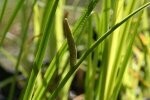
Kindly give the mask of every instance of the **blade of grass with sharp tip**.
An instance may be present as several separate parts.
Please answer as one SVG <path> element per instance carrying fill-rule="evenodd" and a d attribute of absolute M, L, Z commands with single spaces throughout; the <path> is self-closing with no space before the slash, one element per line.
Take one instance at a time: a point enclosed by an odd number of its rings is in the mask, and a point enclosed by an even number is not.
<path fill-rule="evenodd" d="M 55 99 L 59 92 L 63 87 L 66 83 L 69 78 L 74 74 L 72 73 L 75 73 L 79 66 L 85 59 L 98 45 L 107 37 L 115 30 L 121 25 L 124 23 L 130 18 L 134 15 L 137 14 L 137 13 L 150 5 L 150 2 L 147 3 L 140 7 L 136 10 L 123 19 L 123 20 L 115 25 L 111 28 L 101 37 L 94 43 L 93 44 L 82 56 L 73 68 L 73 69 L 69 71 L 62 81 L 60 83 L 53 93 L 52 94 L 50 98 L 50 100 L 51 100 Z"/>

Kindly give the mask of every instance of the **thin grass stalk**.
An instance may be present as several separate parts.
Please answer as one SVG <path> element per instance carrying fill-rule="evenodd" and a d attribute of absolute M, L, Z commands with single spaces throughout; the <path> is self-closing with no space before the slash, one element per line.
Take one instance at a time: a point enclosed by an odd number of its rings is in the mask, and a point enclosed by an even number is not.
<path fill-rule="evenodd" d="M 112 21 L 111 26 L 114 25 L 117 19 L 117 9 L 119 5 L 118 2 L 119 4 L 119 0 L 112 0 L 114 1 L 111 0 L 111 5 L 113 12 L 112 17 Z"/>
<path fill-rule="evenodd" d="M 15 89 L 16 82 L 17 80 L 18 70 L 22 56 L 25 45 L 26 37 L 27 39 L 27 35 L 28 31 L 27 33 L 29 25 L 32 15 L 33 10 L 32 10 L 31 11 L 28 18 L 26 23 L 24 27 L 22 40 L 21 47 L 19 53 L 19 57 L 18 55 L 17 62 L 15 68 L 15 73 L 13 77 L 14 77 L 13 80 L 12 85 L 10 90 L 9 99 L 10 100 L 14 97 L 13 96 Z M 36 0 L 34 0 L 34 2 L 32 6 L 32 9 L 33 9 L 34 5 L 36 2 Z"/>
<path fill-rule="evenodd" d="M 67 100 L 69 96 L 70 87 L 73 79 L 74 77 L 74 76 L 73 74 L 69 80 L 68 80 L 63 89 L 61 93 L 60 91 L 60 94 L 61 100 Z M 66 70 L 68 73 L 69 68 L 68 70 Z M 63 77 L 67 74 L 65 72 L 65 75 Z"/>
<path fill-rule="evenodd" d="M 0 88 L 2 88 L 8 86 L 8 84 L 12 83 L 13 79 L 13 77 L 10 77 L 0 82 Z M 18 81 L 22 80 L 22 76 L 17 76 Z"/>
<path fill-rule="evenodd" d="M 45 74 L 44 73 L 43 83 L 44 81 L 44 85 L 45 86 L 41 85 L 38 87 L 37 88 L 35 91 L 35 93 L 33 97 L 34 98 L 36 99 L 34 100 L 40 100 L 46 91 L 48 84 L 50 83 L 54 73 L 55 73 L 57 68 L 56 67 L 57 57 L 55 56 L 52 61 L 50 65 L 49 65 L 47 70 Z M 67 44 L 65 42 L 59 50 L 57 54 L 57 56 L 61 57 L 64 52 L 65 52 L 67 48 L 66 49 L 67 45 L 66 47 Z"/>
<path fill-rule="evenodd" d="M 102 56 L 103 56 L 102 59 L 102 63 L 103 61 L 101 68 L 102 66 L 101 70 L 101 74 L 100 72 L 99 76 L 100 74 L 99 79 L 99 86 L 100 84 L 99 89 L 100 89 L 98 94 L 97 95 L 99 96 L 96 96 L 96 99 L 100 100 L 98 99 L 105 100 L 105 98 L 106 98 L 104 94 L 105 94 L 105 91 L 106 81 L 108 66 L 107 68 L 108 64 L 107 60 L 109 55 L 108 53 L 109 49 L 109 44 L 108 46 L 109 43 L 107 39 L 106 41 L 103 42 L 105 42 L 104 49 Z"/>
<path fill-rule="evenodd" d="M 53 76 L 56 71 L 56 69 L 55 62 L 57 61 L 53 60 L 48 68 L 50 69 L 48 69 L 51 74 L 49 74 L 47 75 L 46 73 L 43 79 L 43 83 L 42 81 L 43 85 L 39 85 L 37 89 L 35 91 L 34 95 L 32 99 L 35 100 L 41 100 L 44 95 L 46 90 L 49 83 L 49 81 L 51 81 Z"/>
<path fill-rule="evenodd" d="M 3 34 L 0 42 L 0 47 L 1 47 L 5 38 L 8 31 L 14 20 L 16 16 L 23 4 L 25 0 L 20 0 L 17 2 L 16 9 L 15 7 L 14 11 L 11 16 L 8 22 L 8 23 L 4 29 L 5 30 L 1 33 Z"/>
<path fill-rule="evenodd" d="M 100 94 L 101 90 L 102 86 L 101 88 L 102 82 L 102 70 L 100 70 L 100 72 L 98 76 L 99 76 L 98 81 L 96 84 L 97 84 L 96 87 L 96 93 L 94 98 L 97 100 L 101 99 L 100 98 L 101 92 Z M 97 28 L 98 32 L 98 37 L 101 37 L 103 32 L 103 28 L 104 30 L 103 25 L 103 21 L 104 21 L 102 16 L 104 15 L 102 13 L 101 16 L 97 16 L 98 24 Z M 100 54 L 103 54 L 104 47 L 104 43 L 102 43 L 98 48 Z M 102 59 L 102 55 L 98 55 L 101 56 L 101 60 Z"/>
<path fill-rule="evenodd" d="M 85 99 L 88 100 L 92 100 L 93 98 L 93 92 L 95 92 L 91 90 L 95 90 L 93 88 L 94 84 L 93 86 L 93 79 L 92 81 L 93 77 L 92 78 L 93 74 L 93 67 L 94 67 L 92 63 L 92 54 L 90 54 L 87 60 L 88 65 L 87 66 L 86 74 L 85 85 Z M 93 33 L 92 28 L 92 16 L 90 16 L 88 22 L 88 27 L 87 28 L 89 32 L 88 35 L 88 49 L 92 43 L 92 33 L 93 35 L 92 31 Z"/>
<path fill-rule="evenodd" d="M 4 0 L 4 2 L 1 13 L 0 14 L 0 23 L 2 21 L 4 14 L 7 4 L 7 1 L 9 0 Z"/>
<path fill-rule="evenodd" d="M 65 0 L 61 0 L 59 3 L 58 8 L 56 13 L 55 22 L 55 28 L 56 36 L 57 40 L 56 38 L 57 42 L 57 49 L 58 51 L 61 46 L 62 44 L 63 39 L 64 41 L 63 32 L 63 23 L 62 25 L 63 19 L 63 15 L 64 11 L 63 13 L 63 7 L 65 3 Z"/>
<path fill-rule="evenodd" d="M 99 60 L 100 62 L 99 58 L 100 57 L 96 55 L 99 55 L 99 50 L 98 52 L 99 48 L 96 48 L 94 51 L 94 56 L 92 64 L 93 63 L 92 69 L 93 67 L 92 72 L 91 80 L 90 80 L 92 84 L 92 86 L 91 86 L 93 90 L 93 95 L 92 93 L 93 98 L 92 99 L 96 98 L 95 97 L 96 91 L 95 92 L 96 87 L 95 86 L 97 83 L 96 78 L 97 74 L 97 70 L 99 66 L 100 68 L 99 62 L 100 64 Z"/>
<path fill-rule="evenodd" d="M 73 29 L 72 33 L 75 35 L 73 36 L 78 38 L 76 39 L 75 40 L 77 41 L 79 37 L 86 22 L 92 11 L 98 2 L 100 0 L 92 0 L 89 4 L 87 8 L 76 24 Z M 54 65 L 50 64 L 44 76 L 43 82 L 44 80 L 47 84 L 50 83 L 51 77 L 52 77 L 51 68 L 56 66 L 55 65 L 55 64 Z M 56 55 L 60 56 L 59 57 L 63 55 L 67 48 L 67 42 L 64 42 L 60 48 Z M 38 96 L 39 92 L 40 92 L 41 95 L 40 96 L 44 95 L 45 92 L 44 91 L 46 91 L 46 87 L 48 86 L 44 87 L 40 86 L 40 88 L 39 88 L 36 96 Z M 56 62 L 56 59 L 57 57 L 55 56 L 52 61 L 53 63 L 57 63 Z M 43 91 L 42 92 L 38 91 L 40 90 L 41 87 Z M 55 71 L 54 72 L 57 70 L 54 68 Z M 92 5 L 94 6 L 91 6 Z"/>
<path fill-rule="evenodd" d="M 117 72 L 117 67 L 118 69 L 117 65 L 119 64 L 122 50 L 122 45 L 120 44 L 123 44 L 124 39 L 127 34 L 124 34 L 127 33 L 128 33 L 130 25 L 128 20 L 127 23 L 123 26 L 121 26 L 123 27 L 119 29 L 117 33 L 117 31 L 113 34 L 115 34 L 119 37 L 121 37 L 121 39 L 120 39 L 116 42 L 121 41 L 118 43 L 111 44 L 113 45 L 112 48 L 114 51 L 114 44 L 117 44 L 116 47 L 117 45 L 116 50 L 117 50 L 115 55 L 113 56 L 116 58 L 113 58 L 114 62 L 113 60 L 114 64 L 113 62 L 110 78 L 111 76 L 110 81 L 112 83 L 109 83 L 109 87 L 107 88 L 110 90 L 108 90 L 111 94 L 110 88 L 111 86 L 113 90 L 113 84 L 111 84 L 115 82 L 112 82 L 116 80 L 115 79 Z M 132 0 L 132 3 L 130 3 L 130 6 L 128 3 L 129 7 L 128 5 L 129 11 L 128 9 L 127 13 L 131 12 L 132 9 L 130 9 L 134 7 L 133 6 L 132 4 L 134 3 L 136 3 Z M 116 36 L 114 36 L 114 40 L 116 41 Z M 123 34 L 120 35 L 119 33 L 123 33 Z M 121 1 L 122 3 L 125 1 Z M 120 11 L 121 12 L 119 9 L 118 13 Z M 121 16 L 122 18 L 122 13 Z M 128 25 L 128 29 L 127 27 Z M 131 23 L 131 20 L 130 21 Z M 122 31 L 123 30 L 125 31 Z M 113 53 L 114 55 L 114 52 Z"/>
<path fill-rule="evenodd" d="M 12 83 L 13 79 L 13 77 L 10 77 L 0 82 L 0 89 L 6 86 L 11 83 Z"/>
<path fill-rule="evenodd" d="M 97 46 L 108 36 L 121 25 L 124 23 L 130 18 L 137 13 L 150 5 L 150 2 L 147 3 L 140 7 L 136 10 L 130 14 L 121 21 L 108 30 L 106 33 L 95 42 L 93 44 L 81 57 L 74 67 L 73 68 L 73 69 L 69 71 L 62 81 L 60 83 L 53 93 L 52 94 L 50 98 L 48 99 L 52 100 L 55 99 L 59 92 L 63 87 L 66 83 L 69 78 L 74 74 L 72 73 L 75 73 L 79 66 L 84 60 Z"/>
<path fill-rule="evenodd" d="M 128 51 L 127 52 L 125 55 L 124 60 L 123 60 L 121 65 L 120 68 L 119 74 L 118 74 L 116 83 L 114 88 L 115 89 L 113 90 L 117 92 L 114 92 L 113 91 L 112 96 L 114 99 L 118 97 L 117 96 L 119 92 L 121 86 L 122 78 L 124 74 L 127 64 L 128 60 L 129 59 L 132 48 L 132 45 L 135 39 L 136 34 L 137 36 L 138 31 L 139 30 L 137 30 L 140 24 L 140 23 L 139 19 L 140 21 L 143 13 L 141 12 L 138 16 L 137 18 L 134 18 L 138 20 L 137 21 L 134 25 L 135 27 L 131 30 L 135 30 L 132 32 L 133 31 L 129 31 L 127 32 L 131 34 L 130 35 L 128 38 L 127 36 L 127 40 L 125 41 L 129 41 L 129 44 L 127 47 L 128 48 L 124 51 Z M 129 37 L 130 37 L 130 41 L 129 38 Z M 143 2 L 142 0 L 141 2 Z"/>
<path fill-rule="evenodd" d="M 71 79 L 70 77 L 70 80 L 66 83 L 64 87 L 59 94 L 59 97 L 61 97 L 61 100 L 67 100 L 68 98 L 70 87 L 72 81 L 74 76 L 73 75 Z M 65 68 L 61 74 L 61 79 L 59 80 L 62 80 L 66 74 L 70 69 L 71 66 L 69 66 L 69 61 L 66 61 L 68 62 L 64 65 L 66 65 Z"/>
<path fill-rule="evenodd" d="M 105 99 L 105 96 L 104 95 L 106 91 L 105 89 L 106 83 L 107 71 L 108 67 L 107 69 L 108 61 L 107 61 L 109 54 L 108 50 L 109 48 L 108 47 L 109 43 L 108 39 L 105 39 L 104 44 L 103 43 L 104 47 L 102 57 L 102 64 L 101 68 L 102 66 L 101 70 L 102 70 L 100 75 L 101 75 L 103 76 L 99 78 L 102 79 L 98 81 L 102 83 L 98 84 L 102 86 L 98 86 L 100 87 L 100 93 L 96 95 L 99 95 L 99 99 L 103 99 L 101 100 Z M 104 33 L 108 30 L 109 26 L 109 22 L 110 18 L 109 19 L 110 13 L 110 8 L 111 10 L 110 2 L 111 4 L 110 0 L 105 0 L 103 1 L 104 5 L 102 19 L 104 20 L 102 21 L 103 23 L 102 22 L 103 28 L 102 29 L 102 33 Z"/>
<path fill-rule="evenodd" d="M 101 70 L 101 73 L 99 73 L 98 77 L 99 75 L 97 86 L 96 90 L 97 88 L 95 98 L 98 100 L 99 100 L 101 96 L 103 93 L 101 95 L 101 90 L 103 89 L 100 89 L 104 87 L 101 87 L 102 83 L 103 70 Z M 104 14 L 102 11 L 102 13 L 99 17 L 98 15 L 99 20 L 98 24 L 100 24 L 98 28 L 99 37 L 103 35 L 102 33 L 104 33 L 104 20 L 105 22 L 104 18 Z M 104 50 L 104 41 L 101 45 L 99 45 L 98 49 L 100 53 L 101 51 L 101 54 L 103 54 Z M 101 55 L 101 59 L 102 57 L 103 55 Z M 105 62 L 106 62 L 106 61 L 105 60 Z M 102 66 L 102 65 L 101 64 L 101 66 Z M 101 69 L 102 69 L 102 68 L 101 67 Z"/>
<path fill-rule="evenodd" d="M 91 87 L 91 90 L 89 90 L 91 94 L 92 99 L 94 99 L 94 94 L 97 92 L 93 90 L 95 90 L 95 86 L 96 82 L 95 79 L 96 81 L 96 74 L 97 76 L 96 69 L 99 67 L 98 64 L 99 59 L 98 61 L 99 55 L 98 57 L 99 53 L 99 48 L 96 48 L 93 53 L 94 53 L 93 56 L 94 55 L 92 60 L 92 55 L 91 56 L 91 60 L 92 64 L 91 69 L 91 75 L 89 79 L 89 82 L 92 82 L 88 85 Z M 93 17 L 94 13 L 91 17 L 92 19 L 91 20 L 91 31 L 92 35 L 91 33 L 92 37 L 91 38 L 93 39 L 91 45 L 90 43 L 89 46 L 90 48 L 90 44 L 91 46 L 93 42 L 96 41 L 97 37 L 94 41 L 93 36 L 94 34 L 98 34 L 96 33 L 98 32 L 94 33 L 94 30 L 92 26 L 93 24 L 93 20 L 92 22 L 93 18 Z M 91 91 L 92 90 L 94 91 Z"/>
<path fill-rule="evenodd" d="M 78 35 L 82 32 L 83 26 L 83 24 L 84 26 L 86 22 L 93 9 L 94 9 L 96 5 L 99 1 L 100 0 L 91 0 L 88 6 L 84 12 L 84 14 L 83 14 L 75 25 L 72 31 L 72 32 L 74 35 L 74 37 L 78 37 Z"/>
<path fill-rule="evenodd" d="M 108 68 L 109 70 L 107 71 L 106 86 L 105 91 L 106 89 L 104 96 L 105 94 L 105 100 L 106 100 L 108 99 L 110 94 L 113 90 L 113 86 L 115 79 L 116 74 L 118 69 L 116 66 L 114 70 L 113 64 L 115 63 L 114 59 L 115 59 L 118 52 L 113 52 L 116 51 L 119 44 L 120 39 L 120 35 L 119 32 L 121 27 L 124 27 L 122 26 L 120 27 L 116 30 L 114 32 L 111 36 L 110 39 L 111 37 L 110 42 L 111 40 L 110 44 L 111 46 L 110 48 L 110 52 L 108 62 Z M 118 3 L 118 8 L 115 9 L 118 10 L 113 12 L 116 12 L 117 16 L 116 14 L 117 18 L 113 20 L 117 21 L 115 23 L 119 22 L 122 18 L 123 16 L 123 11 L 124 5 L 123 7 L 124 1 L 125 0 L 119 0 Z"/>
<path fill-rule="evenodd" d="M 45 23 L 46 25 L 43 32 L 42 38 L 40 42 L 39 46 L 35 59 L 33 63 L 33 68 L 30 76 L 29 79 L 25 94 L 23 100 L 30 100 L 32 96 L 34 87 L 34 83 L 39 70 L 40 70 L 40 69 L 42 65 L 43 60 L 46 48 L 48 41 L 50 35 L 49 30 L 50 29 L 52 28 L 52 24 L 54 17 L 55 12 L 58 4 L 59 0 L 56 0 L 54 3 L 54 4 L 50 13 L 49 12 L 48 21 L 49 22 Z"/>
<path fill-rule="evenodd" d="M 41 17 L 40 19 L 40 13 L 38 5 L 38 3 L 36 3 L 34 7 L 34 11 L 33 14 L 34 12 L 33 17 L 34 31 L 34 36 L 39 36 L 40 34 L 40 30 L 41 24 L 40 26 L 41 20 L 40 21 Z M 38 40 L 39 39 L 34 39 L 35 44 Z"/>
<path fill-rule="evenodd" d="M 130 38 L 131 38 L 129 42 L 129 46 L 128 44 L 127 48 L 126 52 L 127 51 L 123 61 L 118 75 L 116 84 L 114 88 L 114 91 L 115 91 L 117 92 L 114 92 L 113 93 L 112 97 L 115 99 L 116 99 L 120 89 L 122 82 L 123 77 L 126 67 L 127 63 L 131 53 L 132 49 L 132 45 L 135 39 L 135 35 L 136 36 L 138 32 L 137 29 L 140 23 L 139 19 L 140 20 L 141 20 L 142 12 L 139 16 L 137 21 L 138 21 L 135 25 L 134 23 L 135 26 L 134 31 Z"/>
<path fill-rule="evenodd" d="M 46 5 L 44 9 L 44 13 L 42 17 L 41 25 L 39 26 L 41 26 L 39 36 L 42 36 L 43 34 L 43 32 L 46 26 L 46 24 L 48 21 L 48 17 L 50 16 L 54 2 L 54 0 L 49 0 L 45 1 L 46 3 Z M 36 48 L 34 54 L 36 56 L 39 46 L 41 38 L 39 38 L 36 44 Z M 37 28 L 37 27 L 36 26 L 36 28 Z"/>
<path fill-rule="evenodd" d="M 110 91 L 108 95 L 110 95 L 113 90 L 113 87 L 115 83 L 115 80 L 119 66 L 118 68 L 118 64 L 119 65 L 121 60 L 123 59 L 121 59 L 122 55 L 122 51 L 124 54 L 123 49 L 126 49 L 126 47 L 121 44 L 126 44 L 125 41 L 128 35 L 129 31 L 130 23 L 131 23 L 131 19 L 125 23 L 125 25 L 120 28 L 118 35 L 120 35 L 117 37 L 120 37 L 119 41 L 120 41 L 117 46 L 116 50 L 116 54 L 114 59 L 113 57 L 114 62 L 112 66 L 112 68 L 110 78 L 110 82 L 111 82 L 113 83 L 109 83 L 108 87 L 108 91 Z M 130 9 L 127 10 L 127 14 L 128 14 L 132 11 L 133 7 L 134 9 L 135 1 L 133 0 L 132 1 L 129 5 L 128 8 Z M 112 86 L 112 90 L 111 92 L 110 89 Z M 122 33 L 121 36 L 119 33 Z M 114 38 L 116 38 L 115 36 Z"/>

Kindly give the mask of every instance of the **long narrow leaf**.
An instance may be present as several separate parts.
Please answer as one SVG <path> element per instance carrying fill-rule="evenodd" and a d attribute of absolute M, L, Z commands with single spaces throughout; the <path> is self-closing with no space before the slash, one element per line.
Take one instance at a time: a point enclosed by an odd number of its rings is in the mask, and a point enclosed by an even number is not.
<path fill-rule="evenodd" d="M 97 46 L 107 37 L 115 30 L 121 25 L 124 23 L 130 18 L 137 13 L 145 8 L 150 5 L 150 2 L 147 3 L 136 10 L 123 19 L 122 21 L 115 25 L 111 28 L 101 37 L 86 51 L 80 59 L 72 70 L 68 72 L 66 76 L 64 78 L 60 83 L 59 85 L 53 93 L 51 97 L 49 98 L 52 100 L 55 98 L 56 98 L 56 97 L 58 93 L 63 87 L 67 81 L 71 76 L 78 68 L 79 66 L 84 60 Z"/>

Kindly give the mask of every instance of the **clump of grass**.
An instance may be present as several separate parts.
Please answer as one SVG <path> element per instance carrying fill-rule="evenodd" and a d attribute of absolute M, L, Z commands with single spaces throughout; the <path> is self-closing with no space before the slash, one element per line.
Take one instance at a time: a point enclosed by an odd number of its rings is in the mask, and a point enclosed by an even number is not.
<path fill-rule="evenodd" d="M 15 68 L 15 72 L 13 78 L 9 81 L 12 85 L 10 92 L 9 99 L 12 99 L 15 91 L 15 85 L 17 81 L 18 72 L 25 73 L 30 73 L 29 75 L 25 76 L 27 81 L 23 87 L 22 94 L 20 94 L 20 99 L 27 100 L 35 100 L 48 99 L 52 100 L 60 98 L 64 100 L 68 99 L 71 89 L 71 85 L 74 78 L 78 70 L 82 70 L 82 73 L 85 73 L 85 77 L 83 77 L 84 87 L 84 96 L 82 95 L 86 100 L 91 100 L 95 99 L 100 100 L 109 100 L 111 99 L 116 100 L 121 93 L 123 87 L 130 92 L 128 88 L 127 89 L 125 85 L 129 78 L 132 74 L 129 77 L 126 73 L 130 70 L 131 63 L 133 58 L 134 50 L 132 52 L 132 45 L 136 46 L 136 42 L 138 43 L 140 42 L 144 51 L 145 60 L 145 77 L 141 78 L 136 80 L 136 85 L 142 79 L 144 85 L 146 80 L 146 86 L 149 86 L 149 64 L 148 62 L 149 56 L 146 55 L 149 54 L 149 49 L 147 44 L 144 44 L 142 38 L 136 39 L 140 32 L 141 32 L 149 38 L 148 31 L 144 32 L 142 31 L 145 27 L 148 28 L 149 24 L 144 24 L 148 21 L 147 14 L 143 10 L 150 5 L 150 3 L 145 0 L 141 0 L 140 2 L 136 2 L 136 0 L 126 1 L 128 0 L 116 0 L 113 2 L 110 0 L 105 0 L 101 1 L 101 6 L 97 3 L 101 0 L 90 0 L 87 5 L 82 9 L 86 9 L 81 14 L 78 19 L 75 19 L 75 24 L 68 24 L 70 15 L 66 16 L 63 13 L 66 6 L 65 0 L 52 0 L 38 1 L 36 0 L 28 2 L 24 0 L 21 0 L 17 2 L 14 10 L 3 30 L 0 45 L 1 52 L 9 59 L 14 62 L 12 58 L 16 60 Z M 22 35 L 19 53 L 17 58 L 9 56 L 3 45 L 5 46 L 5 40 L 8 32 L 12 24 L 20 10 L 28 6 L 32 9 L 27 9 L 30 11 L 29 16 L 23 16 L 24 20 L 22 20 L 22 31 L 20 32 Z M 5 9 L 7 5 L 7 0 L 4 3 L 1 11 L 0 20 L 4 19 Z M 82 56 L 78 57 L 79 47 L 83 44 L 83 52 Z M 138 75 L 142 65 L 138 63 Z M 74 11 L 78 8 L 77 4 L 77 0 L 74 5 L 76 5 L 73 9 Z M 27 48 L 28 43 L 30 38 L 31 47 Z M 48 58 L 48 66 L 45 66 L 44 63 Z M 23 71 L 19 70 L 22 65 L 24 66 Z M 149 91 L 146 88 L 141 88 L 145 91 Z M 66 40 L 62 33 L 66 34 Z M 140 86 L 134 85 L 136 86 L 132 91 Z M 27 59 L 32 56 L 33 60 Z M 144 19 L 142 24 L 141 20 L 142 17 Z M 26 14 L 25 10 L 23 10 L 23 14 Z M 95 6 L 98 10 L 94 10 Z M 127 81 L 123 81 L 125 78 Z M 138 27 L 143 25 L 143 27 Z M 5 86 L 4 84 L 0 86 Z M 44 4 L 44 6 L 40 5 Z M 30 27 L 32 30 L 31 32 Z"/>

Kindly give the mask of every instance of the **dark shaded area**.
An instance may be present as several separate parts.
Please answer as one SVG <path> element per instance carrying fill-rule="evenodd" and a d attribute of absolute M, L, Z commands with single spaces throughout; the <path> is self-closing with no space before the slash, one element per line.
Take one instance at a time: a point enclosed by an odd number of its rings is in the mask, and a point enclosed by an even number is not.
<path fill-rule="evenodd" d="M 93 27 L 93 32 L 92 37 L 95 42 L 98 38 L 98 35 L 95 29 Z"/>
<path fill-rule="evenodd" d="M 7 100 L 8 98 L 11 85 L 11 83 L 10 83 L 5 86 L 1 88 L 0 89 L 0 100 Z M 4 80 L 13 76 L 13 73 L 8 72 L 5 70 L 0 66 L 0 82 L 2 82 Z M 19 96 L 21 92 L 21 87 L 20 89 L 19 85 L 16 84 L 15 88 L 14 97 L 12 100 L 18 100 L 19 98 Z"/>
<path fill-rule="evenodd" d="M 80 94 L 84 93 L 84 86 L 85 72 L 81 69 L 79 69 L 76 74 L 73 80 L 71 85 L 71 89 L 76 95 L 80 95 Z"/>

